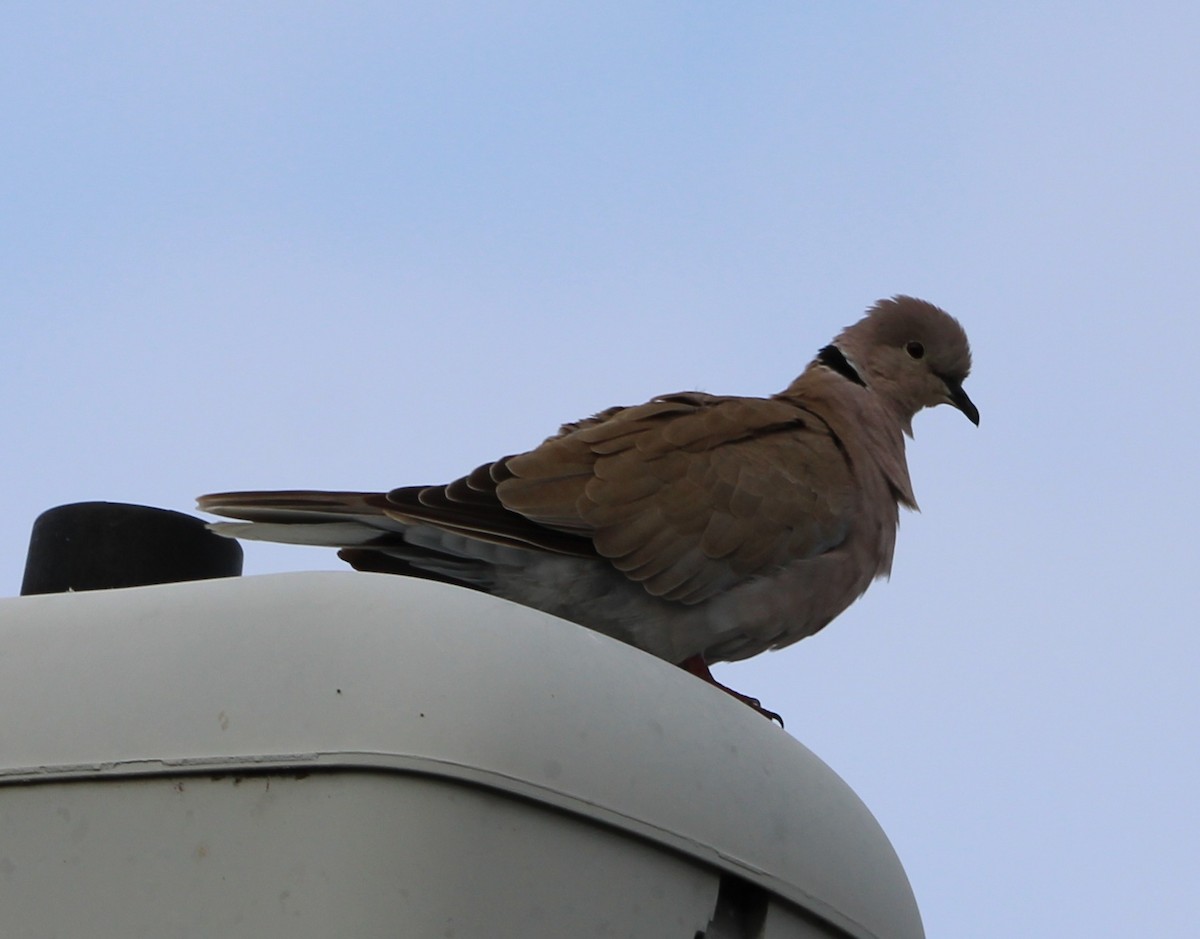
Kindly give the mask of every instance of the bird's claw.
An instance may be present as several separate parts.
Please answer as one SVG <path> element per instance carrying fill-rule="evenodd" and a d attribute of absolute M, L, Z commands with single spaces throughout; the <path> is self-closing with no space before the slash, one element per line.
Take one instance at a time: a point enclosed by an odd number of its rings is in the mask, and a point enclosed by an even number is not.
<path fill-rule="evenodd" d="M 751 708 L 769 720 L 777 722 L 782 729 L 785 725 L 782 717 L 777 713 L 764 708 L 758 699 L 738 692 L 716 680 L 712 675 L 702 655 L 691 656 L 680 664 L 681 668 L 693 675 L 712 685 Z"/>

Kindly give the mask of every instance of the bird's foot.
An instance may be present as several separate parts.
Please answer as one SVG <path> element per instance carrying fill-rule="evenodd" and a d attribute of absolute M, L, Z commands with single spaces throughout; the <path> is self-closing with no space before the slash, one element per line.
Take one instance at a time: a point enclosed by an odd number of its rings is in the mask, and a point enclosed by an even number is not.
<path fill-rule="evenodd" d="M 781 716 L 777 713 L 764 708 L 758 699 L 742 694 L 719 682 L 712 675 L 707 664 L 701 655 L 695 655 L 678 664 L 689 673 L 716 687 L 754 710 L 769 720 L 777 722 L 782 729 L 784 722 Z"/>

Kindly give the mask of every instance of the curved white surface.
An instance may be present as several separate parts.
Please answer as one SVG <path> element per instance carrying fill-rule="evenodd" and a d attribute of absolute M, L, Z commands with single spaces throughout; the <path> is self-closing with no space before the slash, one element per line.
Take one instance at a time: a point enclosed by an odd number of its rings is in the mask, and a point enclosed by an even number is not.
<path fill-rule="evenodd" d="M 636 835 L 752 881 L 833 923 L 854 936 L 923 937 L 910 885 L 888 840 L 865 806 L 837 775 L 789 735 L 717 690 L 646 654 L 561 620 L 476 593 L 420 580 L 358 573 L 306 573 L 0 600 L 0 783 L 188 771 L 229 773 L 270 768 L 358 767 L 463 780 L 530 799 Z"/>

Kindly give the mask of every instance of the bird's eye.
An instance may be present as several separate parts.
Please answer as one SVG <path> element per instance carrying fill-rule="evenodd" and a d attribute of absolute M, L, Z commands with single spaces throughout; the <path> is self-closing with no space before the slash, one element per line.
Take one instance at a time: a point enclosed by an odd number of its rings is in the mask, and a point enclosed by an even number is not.
<path fill-rule="evenodd" d="M 921 359 L 925 353 L 925 349 L 922 343 L 914 340 L 907 343 L 905 348 L 908 354 L 915 359 Z"/>

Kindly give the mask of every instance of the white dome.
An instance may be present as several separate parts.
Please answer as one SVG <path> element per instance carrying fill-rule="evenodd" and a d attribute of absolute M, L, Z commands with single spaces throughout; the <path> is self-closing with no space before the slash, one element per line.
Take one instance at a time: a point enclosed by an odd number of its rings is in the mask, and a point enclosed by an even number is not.
<path fill-rule="evenodd" d="M 0 850 L 18 876 L 0 879 L 0 907 L 46 916 L 46 890 L 59 891 L 60 925 L 71 926 L 71 899 L 92 895 L 95 906 L 78 914 L 98 936 L 96 910 L 152 867 L 175 915 L 205 915 L 194 880 L 198 863 L 217 871 L 206 890 L 234 890 L 228 872 L 240 871 L 236 895 L 211 900 L 263 933 L 273 921 L 257 898 L 254 872 L 269 869 L 270 886 L 285 882 L 299 853 L 308 858 L 308 874 L 283 891 L 299 903 L 303 890 L 324 890 L 321 916 L 349 916 L 329 909 L 348 883 L 354 916 L 366 916 L 370 883 L 389 895 L 377 918 L 404 916 L 413 895 L 463 888 L 464 851 L 498 878 L 518 877 L 516 887 L 469 889 L 485 905 L 548 885 L 546 896 L 511 915 L 550 916 L 545 905 L 578 889 L 578 914 L 596 919 L 585 898 L 603 890 L 608 856 L 623 895 L 647 887 L 631 921 L 651 922 L 655 904 L 695 902 L 701 912 L 671 912 L 682 936 L 749 935 L 719 925 L 713 895 L 768 921 L 762 936 L 825 935 L 829 923 L 851 936 L 916 939 L 924 934 L 909 883 L 888 839 L 864 805 L 838 776 L 787 733 L 715 689 L 649 655 L 553 617 L 466 590 L 397 576 L 312 572 L 0 600 L 0 702 L 6 721 L 0 756 L 0 818 L 18 819 Z M 203 838 L 199 818 L 211 836 L 204 862 L 159 844 L 152 864 L 136 846 L 155 827 L 176 832 L 172 844 Z M 453 819 L 480 819 L 480 798 L 514 813 L 485 839 Z M 113 905 L 113 930 L 162 923 L 141 919 L 134 901 Z M 661 887 L 620 852 L 636 850 L 665 865 Z M 91 820 L 86 838 L 64 823 L 59 846 L 53 834 L 57 809 Z M 436 923 L 464 900 L 460 895 L 412 913 Z M 349 831 L 371 843 L 371 872 L 365 872 Z M 430 880 L 403 900 L 391 885 L 407 877 Z M 21 824 L 40 846 L 23 855 Z M 387 817 L 404 835 L 376 836 Z M 453 792 L 451 803 L 430 794 L 431 783 Z M 303 919 L 291 920 L 288 935 L 319 935 L 304 931 Z M 460 910 L 457 936 L 474 935 Z M 359 866 L 341 882 L 337 869 Z M 668 935 L 660 924 L 644 934 Z"/>

